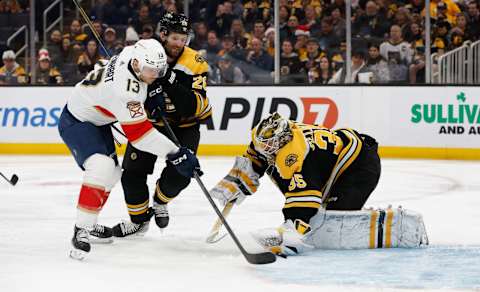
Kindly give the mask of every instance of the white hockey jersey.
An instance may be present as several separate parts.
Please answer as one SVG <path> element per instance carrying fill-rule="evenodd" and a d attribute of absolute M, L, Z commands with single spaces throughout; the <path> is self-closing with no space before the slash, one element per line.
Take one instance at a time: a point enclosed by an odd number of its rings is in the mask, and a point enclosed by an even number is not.
<path fill-rule="evenodd" d="M 151 123 L 147 120 L 147 116 L 143 105 L 147 96 L 147 84 L 138 79 L 134 72 L 130 62 L 134 46 L 128 46 L 118 55 L 112 57 L 106 66 L 97 68 L 89 73 L 81 82 L 77 83 L 67 102 L 67 107 L 74 117 L 83 122 L 87 121 L 97 126 L 107 125 L 118 121 L 128 139 L 137 149 L 163 157 L 167 154 L 178 149 L 168 138 L 154 129 Z"/>

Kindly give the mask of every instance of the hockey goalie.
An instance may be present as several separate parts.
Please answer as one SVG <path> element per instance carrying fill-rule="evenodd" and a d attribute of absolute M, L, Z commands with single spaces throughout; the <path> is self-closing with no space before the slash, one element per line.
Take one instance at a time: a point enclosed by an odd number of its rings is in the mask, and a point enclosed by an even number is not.
<path fill-rule="evenodd" d="M 404 247 L 417 247 L 429 244 L 422 217 L 419 213 L 398 208 L 376 209 L 363 209 L 365 203 L 379 181 L 381 168 L 377 142 L 374 138 L 347 128 L 334 130 L 315 125 L 310 125 L 288 120 L 277 113 L 273 113 L 261 121 L 252 131 L 252 139 L 243 157 L 237 157 L 233 168 L 210 192 L 223 205 L 240 204 L 246 197 L 256 192 L 260 178 L 266 173 L 285 196 L 285 202 L 283 207 L 284 223 L 278 227 L 259 230 L 252 233 L 255 240 L 267 250 L 279 255 L 294 255 L 317 248 L 324 249 L 348 249 Z"/>

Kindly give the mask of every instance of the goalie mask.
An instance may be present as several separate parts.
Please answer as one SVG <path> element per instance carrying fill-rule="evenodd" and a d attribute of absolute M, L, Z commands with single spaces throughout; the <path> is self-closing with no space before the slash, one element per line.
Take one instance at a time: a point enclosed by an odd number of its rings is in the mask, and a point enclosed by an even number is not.
<path fill-rule="evenodd" d="M 257 151 L 266 156 L 272 156 L 276 154 L 282 147 L 292 140 L 292 134 L 289 121 L 280 115 L 280 114 L 276 112 L 260 121 L 253 133 L 253 142 Z"/>

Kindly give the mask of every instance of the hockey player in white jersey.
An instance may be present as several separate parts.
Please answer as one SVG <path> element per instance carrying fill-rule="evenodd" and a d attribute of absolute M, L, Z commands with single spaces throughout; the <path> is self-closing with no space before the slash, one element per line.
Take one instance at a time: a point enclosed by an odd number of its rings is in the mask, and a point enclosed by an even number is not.
<path fill-rule="evenodd" d="M 147 96 L 147 86 L 159 77 L 163 76 L 167 69 L 167 56 L 161 44 L 153 39 L 138 41 L 135 45 L 126 47 L 119 55 L 113 56 L 106 66 L 99 66 L 76 85 L 63 110 L 58 126 L 60 135 L 70 150 L 78 165 L 84 172 L 83 182 L 80 191 L 77 208 L 77 214 L 72 241 L 73 246 L 70 254 L 72 258 L 83 259 L 90 249 L 89 233 L 101 238 L 110 239 L 112 234 L 108 228 L 97 224 L 97 217 L 108 198 L 110 191 L 120 178 L 122 173 L 116 156 L 113 137 L 110 125 L 118 121 L 129 142 L 139 149 L 167 159 L 175 165 L 179 173 L 192 177 L 195 170 L 199 170 L 198 160 L 192 152 L 185 148 L 179 148 L 165 136 L 153 128 L 146 115 L 143 104 Z"/>

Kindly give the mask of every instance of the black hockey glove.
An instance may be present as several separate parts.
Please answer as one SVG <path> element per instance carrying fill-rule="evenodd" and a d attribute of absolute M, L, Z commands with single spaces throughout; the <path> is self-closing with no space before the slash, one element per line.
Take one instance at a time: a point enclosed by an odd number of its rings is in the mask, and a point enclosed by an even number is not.
<path fill-rule="evenodd" d="M 164 114 L 165 102 L 163 94 L 161 94 L 162 90 L 160 86 L 155 89 L 150 91 L 146 100 L 144 104 L 145 108 L 146 111 L 150 113 L 150 117 L 156 120 L 160 120 Z"/>
<path fill-rule="evenodd" d="M 164 76 L 159 79 L 159 83 L 163 86 L 168 88 L 176 84 L 177 80 L 176 78 L 176 74 L 173 70 L 169 69 L 168 69 Z"/>
<path fill-rule="evenodd" d="M 180 149 L 175 153 L 167 155 L 167 161 L 173 164 L 177 171 L 182 175 L 186 177 L 194 177 L 195 172 L 200 176 L 204 174 L 200 169 L 199 161 L 193 152 L 189 149 L 185 147 L 180 147 Z"/>

